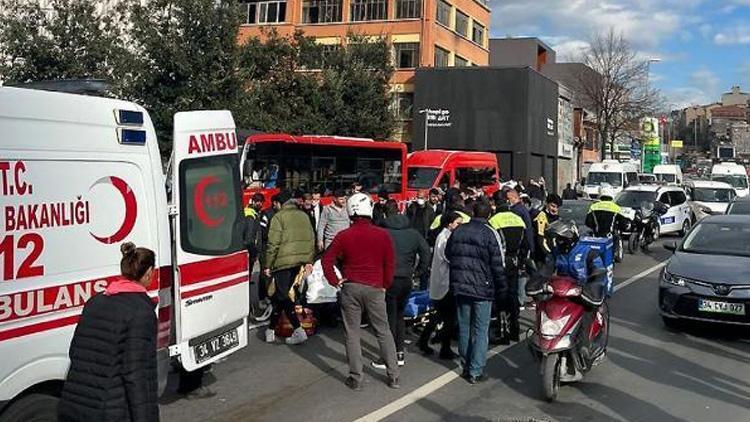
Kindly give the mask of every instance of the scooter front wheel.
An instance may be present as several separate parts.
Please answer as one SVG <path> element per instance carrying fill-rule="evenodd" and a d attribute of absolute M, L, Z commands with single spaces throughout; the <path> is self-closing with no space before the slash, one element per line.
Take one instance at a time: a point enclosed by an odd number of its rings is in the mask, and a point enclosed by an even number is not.
<path fill-rule="evenodd" d="M 638 232 L 634 232 L 629 235 L 628 242 L 628 253 L 630 254 L 634 254 L 637 252 L 639 244 L 640 233 Z"/>
<path fill-rule="evenodd" d="M 617 236 L 614 240 L 614 259 L 617 263 L 621 263 L 623 261 L 624 257 L 624 243 L 621 236 Z"/>
<path fill-rule="evenodd" d="M 555 401 L 558 395 L 560 384 L 560 360 L 558 354 L 551 354 L 543 357 L 541 364 L 541 372 L 543 385 L 543 389 L 546 400 L 550 402 Z"/>

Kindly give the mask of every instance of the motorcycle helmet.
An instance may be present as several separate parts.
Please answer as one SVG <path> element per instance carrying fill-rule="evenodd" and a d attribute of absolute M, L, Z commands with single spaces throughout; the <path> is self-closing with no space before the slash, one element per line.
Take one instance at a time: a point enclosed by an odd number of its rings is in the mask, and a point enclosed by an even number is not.
<path fill-rule="evenodd" d="M 653 202 L 646 201 L 642 201 L 640 205 L 641 213 L 644 218 L 645 219 L 651 216 L 654 211 L 655 207 Z"/>
<path fill-rule="evenodd" d="M 604 185 L 599 188 L 599 199 L 602 200 L 609 201 L 613 200 L 615 195 L 614 191 L 611 186 Z"/>
<path fill-rule="evenodd" d="M 569 253 L 578 241 L 579 237 L 578 227 L 574 221 L 566 222 L 558 220 L 548 226 L 545 232 L 545 236 L 548 242 L 563 255 Z"/>
<path fill-rule="evenodd" d="M 365 217 L 372 218 L 373 212 L 373 206 L 371 198 L 367 195 L 363 193 L 356 193 L 347 199 L 347 212 L 350 218 L 355 217 Z"/>

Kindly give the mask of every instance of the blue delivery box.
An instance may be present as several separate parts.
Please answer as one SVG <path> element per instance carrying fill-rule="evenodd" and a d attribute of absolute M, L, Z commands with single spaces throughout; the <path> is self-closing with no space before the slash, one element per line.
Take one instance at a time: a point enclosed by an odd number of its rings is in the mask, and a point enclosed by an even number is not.
<path fill-rule="evenodd" d="M 614 266 L 614 245 L 612 237 L 596 237 L 584 236 L 579 239 L 580 243 L 590 246 L 594 250 L 600 251 L 603 263 L 607 270 L 607 287 L 608 295 L 612 295 L 614 276 L 613 272 Z"/>

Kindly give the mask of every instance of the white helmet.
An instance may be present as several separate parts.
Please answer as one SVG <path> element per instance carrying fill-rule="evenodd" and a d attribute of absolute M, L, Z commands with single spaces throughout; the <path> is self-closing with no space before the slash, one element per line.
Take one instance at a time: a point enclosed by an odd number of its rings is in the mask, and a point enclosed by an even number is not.
<path fill-rule="evenodd" d="M 599 187 L 599 199 L 603 199 L 607 197 L 611 200 L 615 198 L 615 193 L 613 188 L 607 185 Z"/>
<path fill-rule="evenodd" d="M 373 212 L 373 206 L 371 198 L 367 195 L 363 193 L 356 193 L 348 198 L 347 203 L 347 212 L 350 218 L 355 216 L 372 218 Z"/>

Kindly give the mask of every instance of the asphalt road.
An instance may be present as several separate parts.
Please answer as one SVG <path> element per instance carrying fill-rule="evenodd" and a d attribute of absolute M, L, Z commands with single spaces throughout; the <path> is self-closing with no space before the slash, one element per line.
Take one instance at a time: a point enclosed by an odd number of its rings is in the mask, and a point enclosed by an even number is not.
<path fill-rule="evenodd" d="M 329 421 L 377 420 L 400 421 L 694 421 L 748 422 L 750 414 L 750 335 L 735 329 L 689 326 L 677 331 L 665 329 L 657 311 L 657 266 L 668 257 L 668 252 L 656 246 L 652 254 L 629 256 L 615 269 L 616 285 L 621 284 L 610 303 L 612 321 L 608 359 L 589 373 L 583 381 L 562 387 L 557 403 L 548 403 L 542 399 L 538 367 L 524 343 L 492 349 L 486 370 L 489 380 L 473 387 L 457 376 L 456 364 L 407 352 L 407 362 L 401 374 L 401 390 L 387 389 L 383 372 L 367 370 L 364 392 L 353 392 L 342 384 L 348 372 L 340 329 L 324 329 L 304 345 L 265 344 L 255 332 L 248 347 L 218 365 L 206 377 L 205 388 L 190 396 L 177 396 L 171 384 L 162 400 L 161 415 L 164 421 L 276 421 L 280 420 Z M 366 357 L 374 358 L 378 348 L 373 336 L 367 335 L 363 346 Z M 523 315 L 526 326 L 530 323 L 530 312 Z"/>

